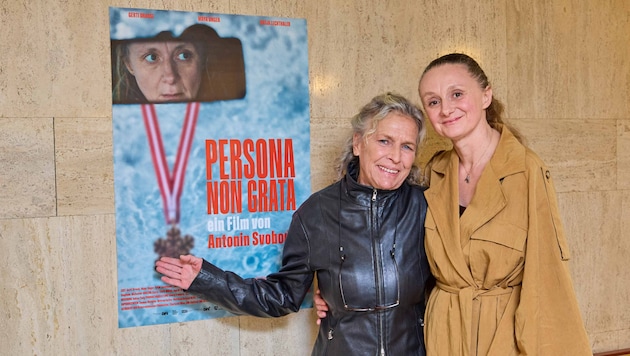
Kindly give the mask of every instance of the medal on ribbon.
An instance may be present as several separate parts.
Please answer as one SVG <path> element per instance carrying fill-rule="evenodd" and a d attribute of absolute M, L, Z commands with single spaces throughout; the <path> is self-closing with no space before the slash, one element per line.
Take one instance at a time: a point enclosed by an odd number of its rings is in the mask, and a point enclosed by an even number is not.
<path fill-rule="evenodd" d="M 194 238 L 190 235 L 183 236 L 179 227 L 180 213 L 180 198 L 183 190 L 184 178 L 197 120 L 200 104 L 196 102 L 187 103 L 187 108 L 177 153 L 172 172 L 169 169 L 154 104 L 145 104 L 141 106 L 143 118 L 151 152 L 152 159 L 164 208 L 165 221 L 169 227 L 165 237 L 159 237 L 154 243 L 154 252 L 160 257 L 166 256 L 177 258 L 181 255 L 189 254 L 194 246 Z"/>

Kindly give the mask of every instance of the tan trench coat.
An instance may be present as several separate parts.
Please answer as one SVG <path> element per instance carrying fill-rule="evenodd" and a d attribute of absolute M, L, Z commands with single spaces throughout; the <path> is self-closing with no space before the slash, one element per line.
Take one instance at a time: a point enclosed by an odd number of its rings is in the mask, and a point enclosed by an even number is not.
<path fill-rule="evenodd" d="M 437 154 L 432 161 L 430 188 L 425 192 L 429 207 L 425 223 L 426 233 L 425 245 L 432 272 L 438 281 L 430 296 L 426 314 L 425 339 L 428 356 L 525 355 L 592 355 L 574 292 L 568 268 L 569 252 L 559 215 L 554 189 L 549 171 L 536 154 L 518 142 L 508 128 L 503 128 L 499 145 L 477 184 L 475 195 L 460 219 L 457 178 L 459 158 L 453 150 Z"/>

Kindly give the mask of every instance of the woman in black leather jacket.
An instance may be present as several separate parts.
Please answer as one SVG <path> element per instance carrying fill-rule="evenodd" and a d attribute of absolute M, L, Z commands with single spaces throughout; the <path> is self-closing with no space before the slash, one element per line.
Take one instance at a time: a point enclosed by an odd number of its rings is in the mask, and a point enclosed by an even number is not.
<path fill-rule="evenodd" d="M 418 108 L 401 96 L 389 93 L 374 98 L 352 119 L 353 133 L 347 143 L 339 165 L 340 180 L 309 197 L 294 214 L 284 246 L 281 270 L 262 279 L 244 279 L 233 273 L 224 271 L 204 260 L 190 255 L 177 259 L 164 257 L 156 262 L 156 270 L 164 275 L 162 281 L 195 293 L 235 314 L 246 314 L 264 317 L 278 317 L 298 310 L 316 274 L 321 295 L 329 306 L 328 317 L 322 320 L 318 337 L 313 349 L 313 355 L 424 355 L 423 328 L 425 285 L 431 276 L 424 251 L 424 219 L 427 207 L 422 188 L 417 185 L 419 173 L 414 161 L 425 133 L 423 118 Z"/>

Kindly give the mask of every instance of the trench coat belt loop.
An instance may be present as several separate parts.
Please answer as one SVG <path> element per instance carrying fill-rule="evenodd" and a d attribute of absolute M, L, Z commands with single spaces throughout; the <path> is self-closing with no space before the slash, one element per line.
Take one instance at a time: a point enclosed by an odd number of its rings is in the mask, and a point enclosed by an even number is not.
<path fill-rule="evenodd" d="M 459 288 L 450 286 L 437 281 L 436 284 L 438 288 L 446 292 L 457 295 L 459 304 L 462 329 L 462 339 L 463 345 L 461 345 L 465 356 L 471 355 L 470 344 L 473 332 L 472 327 L 472 320 L 475 313 L 479 313 L 479 297 L 490 296 L 494 296 L 512 293 L 513 286 L 502 287 L 496 286 L 490 289 L 479 289 L 474 286 L 469 286 L 465 288 Z"/>

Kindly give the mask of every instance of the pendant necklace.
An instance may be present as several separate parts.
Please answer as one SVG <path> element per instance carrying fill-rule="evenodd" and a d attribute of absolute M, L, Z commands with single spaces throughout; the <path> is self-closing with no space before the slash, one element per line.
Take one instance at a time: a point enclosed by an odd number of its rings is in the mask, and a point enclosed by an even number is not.
<path fill-rule="evenodd" d="M 474 171 L 474 169 L 483 159 L 488 151 L 488 150 L 492 143 L 494 134 L 492 135 L 484 151 L 477 162 L 471 166 L 470 171 Z M 470 176 L 469 169 L 468 171 L 462 162 L 462 167 L 466 173 L 466 177 L 464 179 L 465 183 L 469 184 L 470 182 Z"/>

